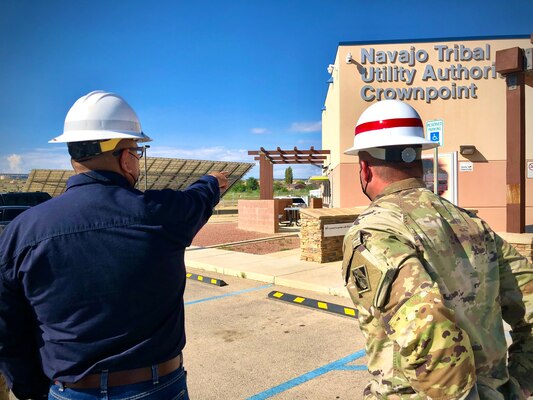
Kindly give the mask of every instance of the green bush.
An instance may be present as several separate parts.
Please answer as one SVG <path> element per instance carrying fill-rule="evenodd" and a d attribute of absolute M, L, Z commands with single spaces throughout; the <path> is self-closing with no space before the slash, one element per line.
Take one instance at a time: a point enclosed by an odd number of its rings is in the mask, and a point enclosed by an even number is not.
<path fill-rule="evenodd" d="M 249 191 L 253 191 L 259 189 L 259 183 L 257 179 L 253 177 L 249 177 L 246 181 L 246 190 Z"/>
<path fill-rule="evenodd" d="M 241 193 L 246 191 L 246 186 L 244 182 L 245 181 L 240 180 L 234 184 L 230 190 L 230 192 L 234 192 Z"/>

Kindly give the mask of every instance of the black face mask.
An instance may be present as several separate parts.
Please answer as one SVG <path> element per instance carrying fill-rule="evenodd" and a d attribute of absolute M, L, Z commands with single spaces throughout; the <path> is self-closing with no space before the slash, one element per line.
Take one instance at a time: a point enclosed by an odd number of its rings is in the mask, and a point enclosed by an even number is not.
<path fill-rule="evenodd" d="M 134 176 L 134 175 L 128 172 L 127 172 L 133 180 L 133 182 L 132 187 L 135 188 L 138 182 L 139 177 L 138 175 L 136 179 Z"/>
<path fill-rule="evenodd" d="M 363 184 L 361 174 L 362 170 L 360 168 L 359 178 L 360 176 L 360 182 L 361 188 L 366 197 L 371 201 L 372 201 L 371 197 L 367 194 L 367 188 L 369 183 L 368 180 L 366 184 L 363 188 Z"/>

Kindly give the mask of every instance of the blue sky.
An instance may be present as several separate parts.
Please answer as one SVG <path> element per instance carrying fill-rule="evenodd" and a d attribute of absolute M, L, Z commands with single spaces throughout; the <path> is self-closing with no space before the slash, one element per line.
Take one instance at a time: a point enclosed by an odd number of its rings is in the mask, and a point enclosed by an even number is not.
<path fill-rule="evenodd" d="M 321 110 L 326 96 L 328 75 L 326 67 L 334 61 L 338 42 L 528 34 L 533 33 L 533 0 L 523 0 L 376 1 L 340 0 L 330 1 L 307 0 L 145 1 L 132 0 L 0 0 L 0 135 L 3 145 L 0 149 L 0 172 L 26 173 L 35 168 L 71 168 L 65 145 L 46 143 L 62 132 L 65 114 L 77 98 L 95 89 L 117 92 L 124 97 L 139 115 L 144 131 L 153 138 L 149 155 L 153 156 L 253 162 L 246 150 L 281 147 L 321 148 Z M 318 168 L 294 166 L 295 176 L 304 178 L 321 172 Z M 285 165 L 275 169 L 275 176 L 282 177 Z M 258 167 L 251 174 L 258 176 Z"/>

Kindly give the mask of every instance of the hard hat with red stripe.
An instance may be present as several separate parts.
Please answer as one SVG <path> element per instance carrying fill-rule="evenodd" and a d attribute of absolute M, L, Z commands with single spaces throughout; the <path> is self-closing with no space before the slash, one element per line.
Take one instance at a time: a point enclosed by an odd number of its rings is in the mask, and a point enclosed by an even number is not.
<path fill-rule="evenodd" d="M 373 104 L 364 111 L 360 117 L 355 128 L 354 145 L 343 153 L 350 155 L 356 155 L 363 150 L 369 152 L 373 157 L 385 160 L 389 159 L 386 153 L 386 148 L 394 146 L 401 150 L 401 161 L 409 162 L 419 157 L 420 151 L 436 147 L 438 143 L 425 139 L 422 120 L 416 110 L 407 103 L 397 100 L 384 100 Z M 400 161 L 400 159 L 396 160 L 391 158 L 391 161 Z"/>

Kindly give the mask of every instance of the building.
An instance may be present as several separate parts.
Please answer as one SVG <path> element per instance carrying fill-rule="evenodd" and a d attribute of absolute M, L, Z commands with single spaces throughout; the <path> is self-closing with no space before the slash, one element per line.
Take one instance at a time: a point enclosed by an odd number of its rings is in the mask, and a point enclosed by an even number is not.
<path fill-rule="evenodd" d="M 495 62 L 496 51 L 514 47 L 531 48 L 530 35 L 525 36 L 437 39 L 364 43 L 340 43 L 334 63 L 327 68 L 331 75 L 322 117 L 322 148 L 332 150 L 328 160 L 324 165 L 324 172 L 329 176 L 331 187 L 331 204 L 335 207 L 347 207 L 367 205 L 369 200 L 362 194 L 359 183 L 357 157 L 344 155 L 343 151 L 352 146 L 356 122 L 363 111 L 373 102 L 386 99 L 397 99 L 406 101 L 417 109 L 425 123 L 425 131 L 442 144 L 439 148 L 439 192 L 460 206 L 474 209 L 497 230 L 504 231 L 506 224 L 506 81 L 496 73 Z M 526 164 L 531 167 L 531 173 L 526 176 L 526 225 L 533 225 L 533 88 L 526 86 Z M 427 171 L 423 177 L 430 186 L 433 181 L 432 163 L 433 151 L 425 151 Z"/>

